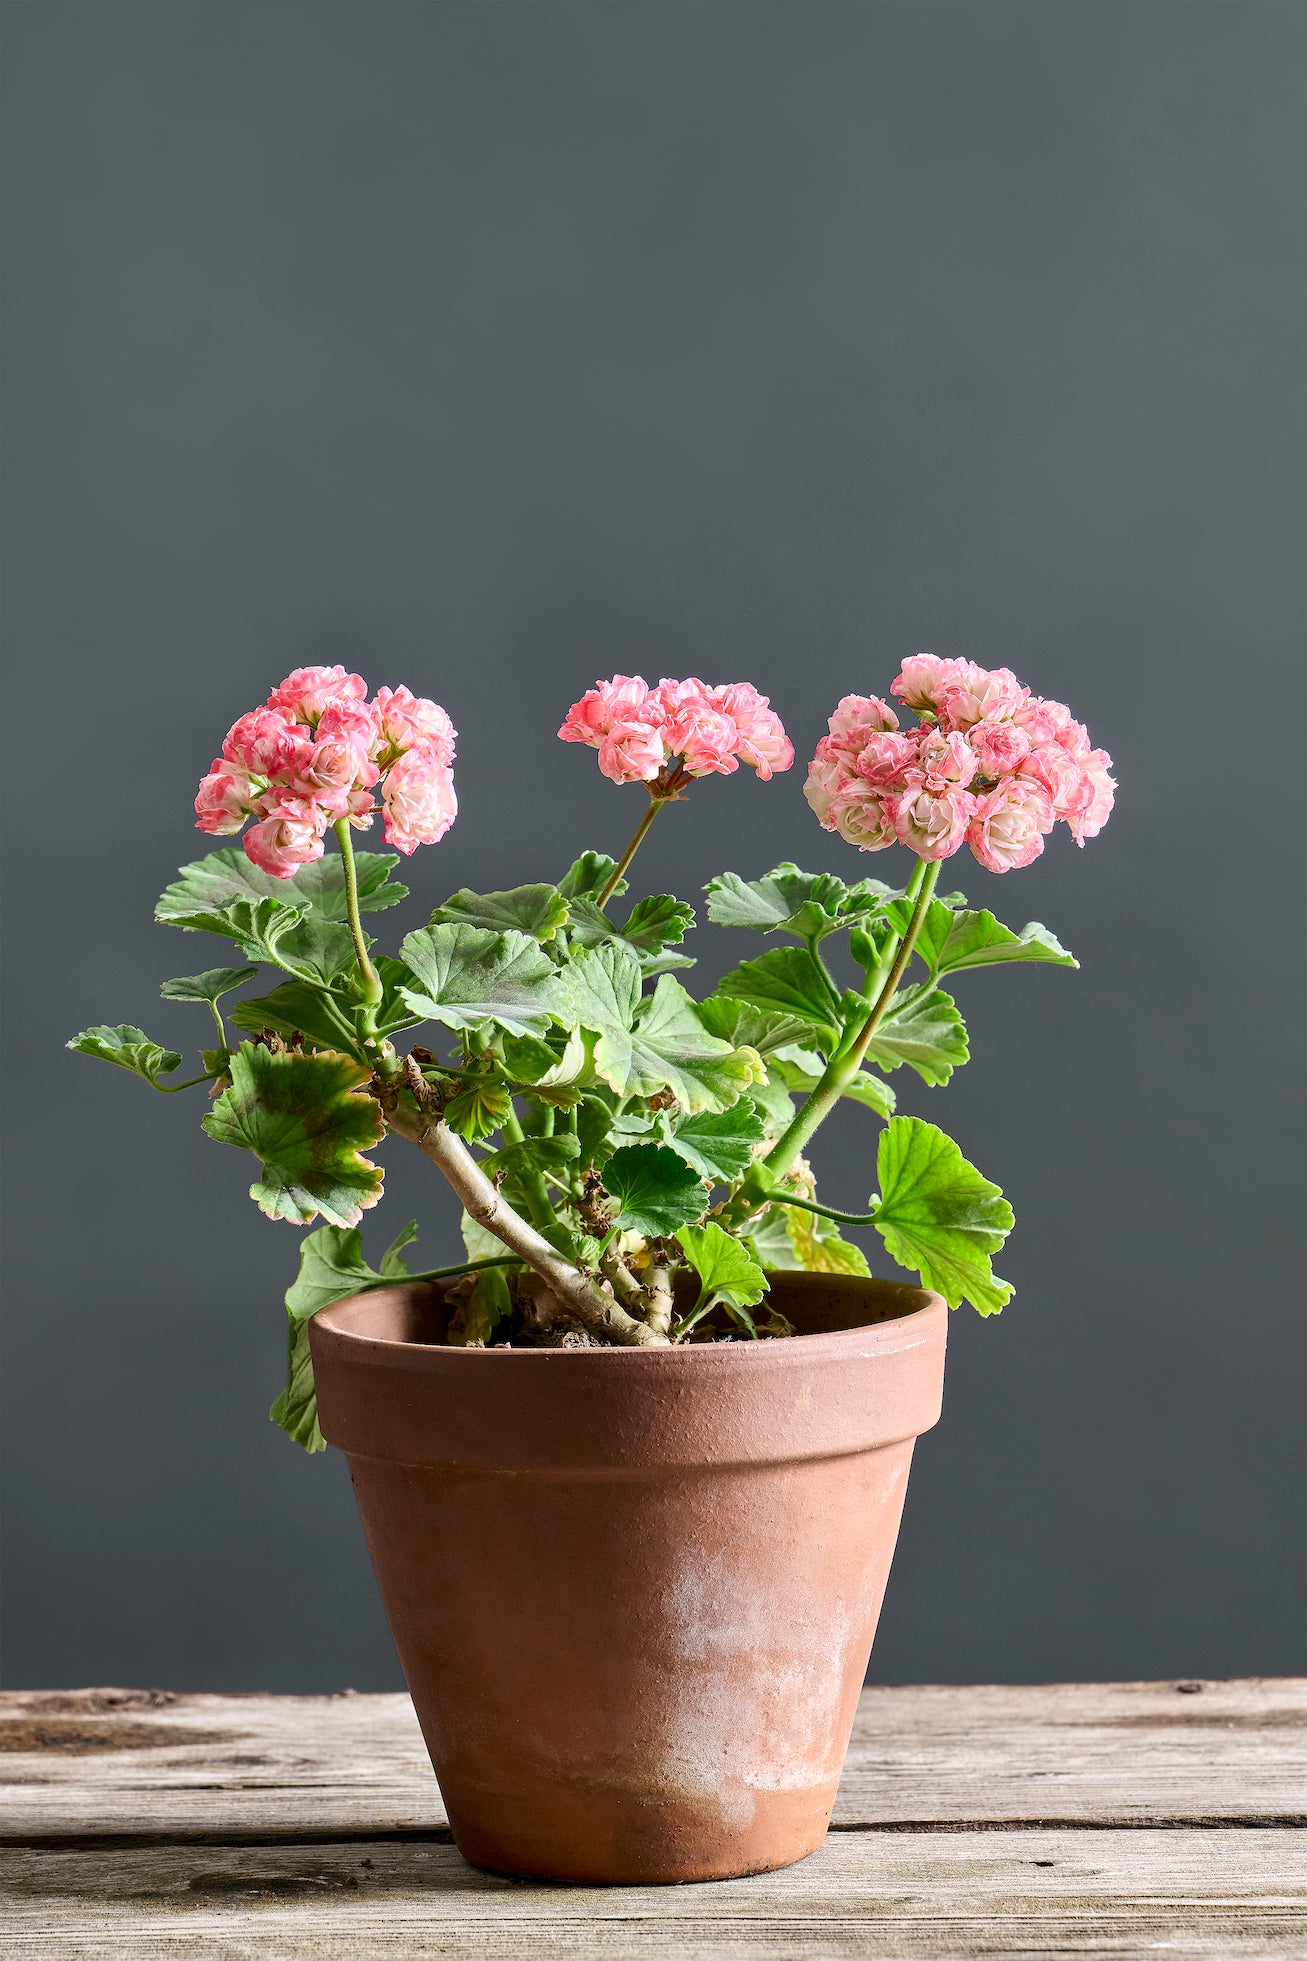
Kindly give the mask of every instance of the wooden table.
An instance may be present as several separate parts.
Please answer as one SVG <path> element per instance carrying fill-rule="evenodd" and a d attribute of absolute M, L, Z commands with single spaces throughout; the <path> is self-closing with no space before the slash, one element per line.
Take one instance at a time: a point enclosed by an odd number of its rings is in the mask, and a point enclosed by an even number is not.
<path fill-rule="evenodd" d="M 668 1888 L 588 1889 L 503 1880 L 466 1866 L 454 1848 L 406 1696 L 263 1697 L 110 1690 L 1 1696 L 0 1955 L 151 1961 L 183 1956 L 317 1960 L 624 1961 L 655 1954 L 698 1961 L 809 1961 L 813 1957 L 1051 1956 L 1307 1956 L 1307 1681 L 1255 1680 L 1071 1686 L 871 1689 L 865 1692 L 829 1840 L 809 1861 L 756 1879 Z"/>

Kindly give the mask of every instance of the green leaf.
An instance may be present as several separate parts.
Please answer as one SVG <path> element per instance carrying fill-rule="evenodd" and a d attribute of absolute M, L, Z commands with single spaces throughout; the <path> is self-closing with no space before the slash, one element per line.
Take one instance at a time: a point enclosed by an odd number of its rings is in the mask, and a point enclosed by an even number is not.
<path fill-rule="evenodd" d="M 444 1107 L 442 1114 L 445 1122 L 455 1133 L 470 1141 L 478 1141 L 500 1128 L 512 1113 L 512 1100 L 508 1089 L 490 1076 L 471 1081 L 465 1091 L 451 1099 Z"/>
<path fill-rule="evenodd" d="M 660 977 L 652 997 L 642 1003 L 631 1034 L 632 1062 L 627 1088 L 647 1097 L 669 1088 L 688 1114 L 727 1108 L 751 1085 L 765 1081 L 765 1069 L 756 1052 L 747 1046 L 735 1048 L 706 1032 L 692 998 L 673 977 Z"/>
<path fill-rule="evenodd" d="M 176 1071 L 181 1061 L 180 1054 L 155 1043 L 139 1028 L 126 1024 L 114 1026 L 100 1025 L 84 1031 L 65 1045 L 70 1050 L 93 1056 L 126 1068 L 158 1088 L 160 1075 Z"/>
<path fill-rule="evenodd" d="M 798 1270 L 801 1264 L 795 1256 L 787 1229 L 788 1209 L 773 1205 L 760 1215 L 745 1241 L 757 1263 L 765 1269 L 786 1270 Z"/>
<path fill-rule="evenodd" d="M 924 1287 L 939 1292 L 952 1308 L 967 1300 L 983 1315 L 999 1312 L 1012 1295 L 1012 1286 L 992 1275 L 991 1255 L 1000 1249 L 1014 1222 L 1012 1210 L 998 1187 L 983 1177 L 963 1156 L 958 1146 L 936 1127 L 917 1118 L 894 1117 L 881 1135 L 878 1153 L 879 1200 L 875 1224 L 893 1258 L 904 1268 L 918 1272 Z"/>
<path fill-rule="evenodd" d="M 728 973 L 718 985 L 717 996 L 741 1000 L 768 1014 L 782 1014 L 801 1025 L 805 1036 L 817 1037 L 830 1046 L 838 1037 L 838 1005 L 818 960 L 806 947 L 774 949 Z"/>
<path fill-rule="evenodd" d="M 343 858 L 333 852 L 299 869 L 291 880 L 275 879 L 254 867 L 239 845 L 217 849 L 202 859 L 180 867 L 178 880 L 164 891 L 156 907 L 155 920 L 189 929 L 223 930 L 207 927 L 198 915 L 213 915 L 235 899 L 255 900 L 270 898 L 296 906 L 325 919 L 345 921 L 348 917 Z M 389 908 L 408 896 L 408 887 L 387 882 L 390 871 L 399 864 L 398 854 L 358 852 L 354 853 L 360 911 L 368 912 Z"/>
<path fill-rule="evenodd" d="M 1048 929 L 1037 922 L 1028 922 L 1019 935 L 1000 923 L 989 910 L 957 911 L 937 898 L 932 900 L 918 936 L 916 950 L 928 967 L 932 981 L 948 973 L 1000 963 L 1035 962 L 1077 968 L 1079 964 Z M 896 931 L 905 932 L 912 908 L 901 901 L 891 909 L 891 921 Z"/>
<path fill-rule="evenodd" d="M 507 1073 L 513 1081 L 529 1086 L 536 1094 L 544 1094 L 545 1102 L 575 1102 L 575 1095 L 568 1097 L 545 1094 L 554 1091 L 565 1091 L 584 1076 L 589 1066 L 589 1059 L 583 1034 L 579 1029 L 571 1031 L 564 1041 L 502 1035 L 498 1043 Z"/>
<path fill-rule="evenodd" d="M 598 1096 L 586 1095 L 577 1109 L 577 1133 L 579 1148 L 579 1168 L 583 1171 L 596 1164 L 601 1164 L 608 1153 L 606 1146 L 614 1120 L 614 1110 Z"/>
<path fill-rule="evenodd" d="M 625 922 L 619 924 L 609 919 L 592 899 L 581 898 L 573 903 L 570 925 L 574 941 L 583 948 L 610 942 L 627 946 L 641 956 L 659 955 L 666 946 L 680 942 L 695 923 L 694 908 L 670 895 L 644 897 L 637 902 Z"/>
<path fill-rule="evenodd" d="M 559 975 L 565 1018 L 597 1035 L 593 1062 L 598 1075 L 619 1095 L 652 1095 L 669 1088 L 688 1113 L 725 1108 L 752 1082 L 763 1080 L 762 1065 L 754 1050 L 738 1048 L 708 1033 L 690 996 L 670 975 L 661 977 L 651 998 L 640 1001 L 641 975 L 635 956 L 624 948 L 603 945 L 578 955 Z"/>
<path fill-rule="evenodd" d="M 894 891 L 878 881 L 865 880 L 851 888 L 832 874 L 808 874 L 786 861 L 761 880 L 747 882 L 732 872 L 714 879 L 707 884 L 709 916 L 715 923 L 763 932 L 786 932 L 810 942 L 881 913 Z"/>
<path fill-rule="evenodd" d="M 907 1063 L 931 1086 L 946 1084 L 954 1068 L 966 1063 L 969 1054 L 965 1025 L 951 997 L 942 990 L 919 986 L 902 991 L 891 1003 L 867 1052 L 867 1060 L 886 1071 Z"/>
<path fill-rule="evenodd" d="M 481 1160 L 481 1168 L 489 1178 L 505 1175 L 520 1177 L 525 1173 L 546 1169 L 556 1170 L 574 1163 L 580 1158 L 581 1149 L 578 1139 L 567 1132 L 547 1137 L 528 1137 L 510 1142 Z"/>
<path fill-rule="evenodd" d="M 263 1176 L 249 1191 L 268 1217 L 306 1224 L 318 1215 L 338 1226 L 351 1227 L 382 1195 L 382 1171 L 360 1153 L 380 1141 L 385 1129 L 376 1102 L 360 1091 L 372 1074 L 368 1067 L 339 1054 L 275 1054 L 260 1046 L 244 1042 L 231 1060 L 231 1083 L 203 1119 L 203 1128 L 217 1140 L 252 1150 L 262 1160 Z"/>
<path fill-rule="evenodd" d="M 568 920 L 568 904 L 555 887 L 547 884 L 534 884 L 480 895 L 464 887 L 455 893 L 432 913 L 429 924 L 461 923 L 498 933 L 510 930 L 518 931 L 540 942 L 548 941 Z"/>
<path fill-rule="evenodd" d="M 865 1256 L 857 1245 L 844 1239 L 836 1222 L 796 1207 L 785 1207 L 785 1228 L 798 1266 L 806 1271 L 869 1277 L 869 1269 Z"/>
<path fill-rule="evenodd" d="M 769 1146 L 775 1142 L 792 1121 L 795 1114 L 795 1106 L 786 1086 L 774 1070 L 774 1065 L 768 1062 L 769 1078 L 766 1083 L 751 1085 L 746 1094 L 749 1100 L 758 1111 L 764 1124 L 766 1139 Z"/>
<path fill-rule="evenodd" d="M 702 1214 L 708 1201 L 702 1181 L 674 1151 L 663 1145 L 642 1143 L 619 1148 L 608 1160 L 603 1175 L 605 1188 L 620 1208 L 615 1223 L 621 1229 L 639 1232 L 648 1237 L 665 1236 Z"/>
<path fill-rule="evenodd" d="M 163 998 L 201 1003 L 216 1003 L 221 997 L 255 976 L 258 970 L 251 965 L 238 968 L 220 967 L 194 975 L 165 981 L 159 989 Z"/>
<path fill-rule="evenodd" d="M 355 1054 L 361 1040 L 344 1003 L 315 984 L 295 979 L 278 986 L 269 995 L 240 1001 L 230 1012 L 230 1018 L 239 1028 L 256 1035 L 269 1027 L 285 1037 L 299 1032 L 312 1047 Z"/>
<path fill-rule="evenodd" d="M 517 931 L 497 933 L 461 924 L 442 924 L 409 934 L 402 943 L 402 953 L 419 985 L 399 989 L 411 1012 L 460 1031 L 492 1023 L 516 1035 L 543 1035 L 551 1025 L 557 998 L 554 966 L 533 939 Z"/>
<path fill-rule="evenodd" d="M 511 1291 L 505 1268 L 494 1268 L 478 1273 L 462 1309 L 463 1339 L 466 1345 L 488 1343 L 496 1326 L 510 1316 L 512 1308 Z"/>
<path fill-rule="evenodd" d="M 298 1275 L 285 1297 L 285 1305 L 293 1320 L 306 1320 L 321 1307 L 378 1284 L 381 1278 L 362 1258 L 362 1234 L 358 1228 L 345 1228 L 332 1225 L 321 1227 L 305 1236 L 300 1245 L 300 1262 Z"/>
<path fill-rule="evenodd" d="M 700 1019 L 709 1032 L 737 1047 L 748 1046 L 765 1058 L 779 1049 L 802 1040 L 811 1033 L 811 1024 L 806 1020 L 790 1014 L 764 1011 L 743 1000 L 715 993 L 699 1004 Z"/>
<path fill-rule="evenodd" d="M 407 1278 L 409 1270 L 405 1261 L 400 1257 L 404 1249 L 418 1239 L 418 1228 L 416 1220 L 411 1220 L 399 1233 L 383 1254 L 380 1262 L 379 1273 L 380 1278 L 398 1280 Z"/>
<path fill-rule="evenodd" d="M 806 1096 L 817 1088 L 821 1074 L 821 1058 L 810 1052 L 792 1048 L 778 1052 L 768 1065 L 779 1074 L 787 1089 Z M 861 1070 L 843 1091 L 843 1095 L 866 1106 L 887 1119 L 896 1109 L 896 1095 L 894 1089 L 879 1077 Z"/>
<path fill-rule="evenodd" d="M 575 861 L 557 887 L 562 897 L 568 900 L 584 897 L 597 898 L 615 869 L 616 861 L 606 854 L 587 851 Z M 623 879 L 617 885 L 612 896 L 621 896 L 627 889 L 627 882 Z"/>
<path fill-rule="evenodd" d="M 729 1234 L 713 1220 L 701 1227 L 684 1226 L 675 1234 L 687 1261 L 701 1281 L 701 1300 L 720 1297 L 736 1307 L 755 1306 L 769 1290 L 766 1276 L 742 1242 Z"/>
<path fill-rule="evenodd" d="M 716 1183 L 732 1184 L 748 1167 L 765 1135 L 763 1122 L 750 1099 L 743 1096 L 724 1112 L 699 1114 L 685 1118 L 665 1140 L 702 1177 Z"/>
<path fill-rule="evenodd" d="M 300 1320 L 290 1317 L 288 1321 L 287 1385 L 268 1411 L 271 1420 L 279 1425 L 291 1439 L 311 1454 L 325 1449 L 325 1442 L 319 1425 L 307 1320 Z"/>

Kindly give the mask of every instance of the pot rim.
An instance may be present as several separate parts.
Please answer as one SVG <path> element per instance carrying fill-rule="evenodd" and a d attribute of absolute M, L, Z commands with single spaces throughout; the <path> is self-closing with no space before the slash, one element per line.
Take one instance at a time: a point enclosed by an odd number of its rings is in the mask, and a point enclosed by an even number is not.
<path fill-rule="evenodd" d="M 874 1297 L 896 1294 L 914 1302 L 904 1313 L 845 1328 L 774 1339 L 635 1347 L 603 1346 L 573 1348 L 521 1347 L 466 1348 L 387 1337 L 349 1326 L 354 1312 L 370 1305 L 381 1308 L 408 1295 L 441 1291 L 441 1283 L 425 1280 L 399 1281 L 343 1297 L 320 1308 L 309 1319 L 313 1326 L 354 1351 L 360 1361 L 366 1353 L 379 1362 L 412 1367 L 446 1366 L 445 1358 L 507 1357 L 520 1363 L 527 1358 L 605 1366 L 610 1356 L 636 1357 L 644 1367 L 684 1366 L 684 1358 L 694 1356 L 694 1367 L 784 1366 L 787 1357 L 811 1362 L 866 1353 L 868 1343 L 876 1355 L 911 1348 L 930 1337 L 938 1320 L 947 1324 L 949 1312 L 945 1299 L 934 1291 L 872 1276 L 828 1275 L 793 1269 L 772 1269 L 767 1271 L 803 1291 L 826 1291 Z"/>

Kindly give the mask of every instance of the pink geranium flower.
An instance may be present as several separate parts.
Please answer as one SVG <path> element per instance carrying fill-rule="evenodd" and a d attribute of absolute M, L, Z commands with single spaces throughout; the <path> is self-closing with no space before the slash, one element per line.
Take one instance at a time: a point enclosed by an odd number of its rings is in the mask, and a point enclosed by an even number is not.
<path fill-rule="evenodd" d="M 214 762 L 211 772 L 202 780 L 195 802 L 198 829 L 214 835 L 235 834 L 255 811 L 264 783 L 239 766 L 218 757 Z"/>
<path fill-rule="evenodd" d="M 404 688 L 383 688 L 369 705 L 363 679 L 339 667 L 298 669 L 274 690 L 267 705 L 242 716 L 233 726 L 196 799 L 197 827 L 215 834 L 236 834 L 253 815 L 259 819 L 243 840 L 247 857 L 275 877 L 290 878 L 299 866 L 321 857 L 326 826 L 343 820 L 359 830 L 370 827 L 376 807 L 373 792 L 384 777 L 387 836 L 406 853 L 445 834 L 456 811 L 451 769 L 456 735 L 448 715 L 437 704 Z"/>
<path fill-rule="evenodd" d="M 331 667 L 314 666 L 296 669 L 269 695 L 267 707 L 280 711 L 292 720 L 314 726 L 328 707 L 337 702 L 364 701 L 368 688 L 363 678 L 338 665 Z"/>
<path fill-rule="evenodd" d="M 986 869 L 998 873 L 1027 866 L 1044 850 L 1044 838 L 1054 823 L 1053 807 L 1039 785 L 1018 775 L 1005 777 L 991 793 L 976 802 L 967 837 L 975 856 Z"/>
<path fill-rule="evenodd" d="M 458 810 L 451 769 L 441 759 L 437 749 L 413 748 L 400 758 L 390 771 L 383 788 L 384 834 L 387 842 L 407 856 L 419 845 L 438 842 L 452 825 Z"/>
<path fill-rule="evenodd" d="M 894 844 L 897 835 L 893 814 L 893 799 L 877 792 L 860 779 L 855 778 L 832 799 L 829 809 L 831 821 L 826 827 L 835 829 L 845 840 L 863 851 L 878 851 Z"/>
<path fill-rule="evenodd" d="M 928 861 L 941 860 L 953 855 L 964 841 L 977 801 L 965 790 L 953 789 L 933 790 L 920 781 L 911 782 L 906 791 L 891 800 L 893 822 L 898 839 Z"/>
<path fill-rule="evenodd" d="M 861 848 L 880 848 L 880 812 L 863 813 L 856 783 L 883 801 L 900 842 L 931 861 L 952 855 L 966 838 L 981 863 L 998 872 L 1026 865 L 1043 849 L 1043 839 L 1056 819 L 1067 822 L 1078 842 L 1097 834 L 1113 808 L 1114 785 L 1106 752 L 1091 749 L 1089 734 L 1064 705 L 1032 695 L 1007 668 L 988 670 L 970 661 L 920 653 L 905 660 L 889 691 L 923 717 L 917 728 L 900 732 L 894 712 L 876 697 L 844 696 L 833 713 L 809 769 L 804 795 L 825 829 L 836 829 Z"/>
<path fill-rule="evenodd" d="M 243 842 L 246 854 L 257 867 L 273 877 L 288 879 L 303 865 L 315 861 L 323 855 L 326 814 L 312 799 L 298 798 L 282 789 L 270 793 L 261 800 L 259 808 L 261 820 L 246 833 Z"/>
<path fill-rule="evenodd" d="M 743 760 L 764 779 L 792 765 L 793 748 L 768 700 L 747 682 L 709 687 L 698 679 L 664 680 L 651 690 L 641 677 L 617 676 L 600 684 L 574 703 L 558 733 L 562 740 L 581 742 L 598 749 L 600 771 L 615 782 L 656 782 L 676 763 L 676 774 L 655 789 L 655 795 L 671 795 L 687 777 L 734 772 Z"/>

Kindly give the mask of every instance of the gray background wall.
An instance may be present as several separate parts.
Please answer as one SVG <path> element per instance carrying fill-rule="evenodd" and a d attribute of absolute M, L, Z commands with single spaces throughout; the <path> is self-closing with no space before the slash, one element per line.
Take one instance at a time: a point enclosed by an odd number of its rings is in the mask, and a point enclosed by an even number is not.
<path fill-rule="evenodd" d="M 1083 854 L 1062 834 L 1036 867 L 1001 884 L 959 859 L 968 891 L 1015 924 L 1043 918 L 1081 955 L 1084 971 L 975 974 L 959 985 L 976 1059 L 947 1092 L 905 1091 L 1011 1193 L 1020 1222 L 1003 1265 L 1018 1298 L 997 1322 L 955 1317 L 944 1424 L 921 1444 L 873 1674 L 888 1681 L 1289 1672 L 1302 1664 L 1302 1318 L 1298 1253 L 1301 691 L 1301 10 L 1280 4 L 691 5 L 11 4 L 6 11 L 9 1148 L 6 1681 L 317 1690 L 398 1682 L 340 1461 L 302 1458 L 268 1422 L 297 1237 L 249 1205 L 249 1164 L 204 1139 L 194 1098 L 167 1099 L 59 1047 L 87 1021 L 129 1019 L 193 1048 L 203 1011 L 157 1001 L 157 981 L 207 964 L 207 946 L 150 924 L 154 895 L 203 841 L 188 827 L 194 786 L 229 722 L 296 663 L 339 659 L 437 696 L 461 728 L 459 824 L 411 863 L 410 925 L 450 889 L 553 874 L 582 846 L 614 847 L 641 806 L 552 733 L 578 692 L 612 670 L 752 678 L 776 699 L 805 758 L 841 692 L 883 690 L 905 651 L 970 652 L 1069 702 L 1118 760 L 1119 814 Z M 817 829 L 793 775 L 707 781 L 657 828 L 639 870 L 646 890 L 794 857 L 815 868 L 884 871 Z M 390 1200 L 366 1230 L 373 1251 L 413 1212 L 432 1262 L 453 1245 L 454 1211 L 420 1158 L 388 1145 Z M 855 1110 L 820 1146 L 828 1196 L 860 1205 L 872 1183 L 874 1124 Z M 698 937 L 705 980 L 758 947 L 710 929 Z"/>

